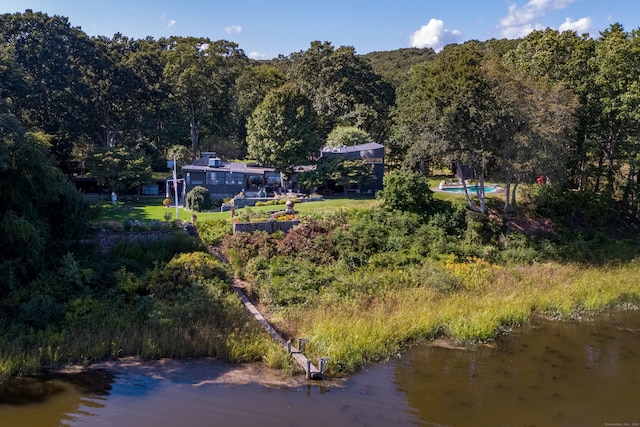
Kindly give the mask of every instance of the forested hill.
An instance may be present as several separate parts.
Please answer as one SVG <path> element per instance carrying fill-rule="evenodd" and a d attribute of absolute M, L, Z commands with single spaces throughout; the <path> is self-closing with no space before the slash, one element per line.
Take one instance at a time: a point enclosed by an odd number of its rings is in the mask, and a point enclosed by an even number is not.
<path fill-rule="evenodd" d="M 394 87 L 398 87 L 406 78 L 409 71 L 414 65 L 422 63 L 434 57 L 436 53 L 432 48 L 401 48 L 396 50 L 384 51 L 377 51 L 364 54 L 356 54 L 357 57 L 365 60 L 372 68 L 375 73 L 380 76 Z M 261 60 L 251 60 L 252 65 L 264 65 L 278 68 L 285 73 L 291 63 L 290 56 L 297 54 L 293 53 L 288 56 L 282 54 L 278 58 Z"/>
<path fill-rule="evenodd" d="M 399 86 L 406 78 L 406 75 L 413 65 L 420 63 L 432 58 L 436 53 L 430 48 L 403 48 L 390 51 L 382 51 L 370 52 L 361 56 L 371 64 L 374 71 L 395 87 Z"/>

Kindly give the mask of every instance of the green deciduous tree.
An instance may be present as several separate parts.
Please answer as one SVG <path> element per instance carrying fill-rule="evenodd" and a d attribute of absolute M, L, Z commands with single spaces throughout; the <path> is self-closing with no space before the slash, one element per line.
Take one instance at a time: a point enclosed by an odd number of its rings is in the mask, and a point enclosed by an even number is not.
<path fill-rule="evenodd" d="M 638 188 L 634 182 L 638 177 L 638 160 L 640 153 L 640 76 L 638 69 L 640 65 L 640 37 L 637 31 L 628 34 L 620 24 L 614 24 L 602 33 L 596 44 L 595 59 L 597 69 L 596 83 L 600 89 L 600 100 L 602 107 L 602 114 L 600 124 L 600 146 L 603 156 L 602 163 L 604 167 L 605 188 L 606 194 L 619 198 L 619 193 L 623 192 L 622 198 L 627 201 L 638 196 Z"/>
<path fill-rule="evenodd" d="M 87 162 L 90 174 L 97 179 L 98 183 L 117 193 L 122 191 L 135 189 L 139 192 L 142 186 L 150 181 L 152 176 L 152 172 L 149 159 L 144 153 L 135 151 L 121 146 L 120 148 L 99 150 L 90 157 Z"/>
<path fill-rule="evenodd" d="M 500 177 L 506 184 L 506 193 L 504 209 L 505 214 L 515 202 L 518 185 L 523 182 L 534 182 L 535 178 L 544 175 L 546 182 L 564 182 L 570 137 L 573 133 L 575 124 L 576 97 L 559 83 L 552 84 L 545 78 L 529 76 L 521 70 L 512 68 L 506 70 L 498 60 L 491 60 L 482 68 L 495 92 L 496 105 L 495 118 L 498 135 L 497 166 L 494 177 Z"/>
<path fill-rule="evenodd" d="M 67 19 L 59 16 L 51 17 L 44 13 L 28 10 L 24 13 L 6 14 L 0 15 L 0 40 L 11 47 L 11 52 L 23 75 L 25 84 L 20 91 L 12 95 L 17 108 L 16 115 L 28 131 L 42 131 L 51 136 L 51 149 L 64 170 L 70 170 L 70 156 L 72 141 L 84 134 L 87 119 L 91 117 L 89 105 L 89 87 L 85 78 L 93 49 L 90 39 L 78 28 L 71 27 Z"/>
<path fill-rule="evenodd" d="M 471 198 L 464 182 L 466 199 L 471 209 L 485 213 L 484 181 L 488 175 L 507 181 L 509 193 L 505 205 L 505 212 L 515 200 L 517 185 L 523 181 L 532 181 L 536 176 L 545 175 L 554 178 L 563 177 L 566 165 L 567 137 L 573 129 L 576 102 L 573 96 L 559 84 L 553 84 L 540 76 L 536 78 L 514 68 L 504 69 L 492 49 L 484 49 L 475 41 L 459 46 L 448 46 L 430 62 L 415 67 L 408 81 L 399 89 L 395 118 L 394 139 L 405 154 L 405 163 L 412 166 L 434 161 L 442 165 L 455 165 L 457 171 L 461 171 L 463 165 L 470 168 L 479 185 L 475 186 L 478 206 Z"/>
<path fill-rule="evenodd" d="M 332 184 L 342 186 L 346 195 L 349 185 L 368 183 L 372 178 L 372 165 L 360 159 L 352 159 L 331 158 L 317 165 L 315 169 L 300 173 L 297 177 L 298 182 L 306 188 L 311 189 L 328 186 Z"/>
<path fill-rule="evenodd" d="M 580 190 L 587 189 L 600 174 L 597 167 L 599 151 L 596 133 L 597 123 L 602 109 L 595 80 L 596 70 L 593 59 L 595 55 L 595 41 L 585 36 L 581 36 L 572 31 L 559 32 L 552 29 L 532 32 L 513 50 L 504 56 L 504 61 L 509 67 L 515 66 L 534 78 L 545 78 L 554 83 L 561 83 L 578 97 L 579 102 L 576 113 L 576 128 L 573 134 L 573 143 L 567 146 L 566 154 L 567 164 L 567 181 L 569 185 Z"/>
<path fill-rule="evenodd" d="M 354 126 L 338 126 L 331 131 L 327 137 L 326 146 L 332 147 L 349 146 L 357 145 L 371 142 L 371 138 L 368 133 Z"/>
<path fill-rule="evenodd" d="M 288 83 L 279 88 L 270 91 L 251 116 L 248 123 L 248 134 L 247 138 L 249 155 L 263 164 L 272 166 L 288 177 L 291 173 L 294 166 L 311 163 L 312 157 L 321 147 L 321 141 L 317 131 L 317 116 L 310 101 L 299 89 L 294 83 Z"/>
<path fill-rule="evenodd" d="M 201 132 L 206 132 L 207 136 L 225 136 L 234 131 L 234 123 L 232 115 L 235 105 L 235 79 L 246 59 L 243 51 L 234 43 L 222 40 L 214 42 L 206 38 L 195 38 L 173 37 L 168 40 L 165 52 L 166 60 L 164 71 L 164 76 L 170 84 L 172 98 L 180 105 L 182 114 L 188 123 L 190 140 L 194 157 L 198 154 Z"/>
<path fill-rule="evenodd" d="M 413 145 L 412 140 L 418 141 L 417 147 L 422 148 L 419 160 L 433 158 L 444 164 L 455 164 L 457 169 L 464 165 L 472 169 L 475 177 L 480 183 L 476 188 L 479 206 L 472 201 L 465 186 L 465 193 L 469 206 L 476 211 L 485 213 L 484 180 L 495 159 L 497 146 L 496 97 L 482 71 L 484 58 L 478 42 L 469 42 L 459 46 L 447 46 L 434 60 L 414 68 L 410 79 L 399 91 L 396 113 L 396 138 L 403 141 L 402 145 L 409 148 Z"/>
<path fill-rule="evenodd" d="M 0 204 L 0 233 L 3 243 L 0 247 L 0 269 L 3 273 L 0 278 L 0 298 L 9 290 L 16 288 L 35 276 L 45 264 L 67 252 L 70 246 L 86 228 L 86 207 L 76 189 L 70 184 L 57 166 L 49 153 L 51 138 L 43 134 L 26 134 L 11 117 L 0 115 L 0 193 L 2 197 Z"/>
<path fill-rule="evenodd" d="M 289 80 L 297 82 L 305 94 L 312 100 L 314 108 L 321 119 L 320 126 L 322 136 L 326 135 L 339 124 L 344 124 L 356 126 L 366 131 L 377 141 L 384 141 L 388 135 L 389 125 L 389 110 L 394 100 L 394 92 L 392 86 L 375 73 L 367 61 L 356 55 L 353 47 L 342 46 L 336 49 L 328 42 L 313 41 L 307 51 L 295 53 L 290 56 L 292 63 L 288 73 Z"/>

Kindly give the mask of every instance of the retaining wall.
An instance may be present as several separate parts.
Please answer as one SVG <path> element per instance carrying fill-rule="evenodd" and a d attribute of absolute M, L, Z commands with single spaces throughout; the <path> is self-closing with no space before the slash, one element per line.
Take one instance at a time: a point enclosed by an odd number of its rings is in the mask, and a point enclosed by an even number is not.
<path fill-rule="evenodd" d="M 281 221 L 272 221 L 256 222 L 233 222 L 233 233 L 242 232 L 251 233 L 255 231 L 264 231 L 268 233 L 273 233 L 279 231 L 288 232 L 290 229 L 299 224 L 299 220 Z"/>

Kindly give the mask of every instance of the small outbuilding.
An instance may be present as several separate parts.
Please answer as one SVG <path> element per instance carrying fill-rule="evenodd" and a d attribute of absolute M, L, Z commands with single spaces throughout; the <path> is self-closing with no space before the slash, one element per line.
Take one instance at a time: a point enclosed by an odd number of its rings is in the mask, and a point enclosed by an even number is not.
<path fill-rule="evenodd" d="M 385 160 L 385 149 L 384 145 L 374 142 L 350 146 L 330 147 L 323 148 L 317 163 L 321 163 L 329 159 L 339 158 L 353 160 L 362 160 L 372 165 L 372 179 L 368 182 L 356 184 L 352 184 L 348 190 L 362 193 L 373 192 L 383 189 L 384 162 Z"/>

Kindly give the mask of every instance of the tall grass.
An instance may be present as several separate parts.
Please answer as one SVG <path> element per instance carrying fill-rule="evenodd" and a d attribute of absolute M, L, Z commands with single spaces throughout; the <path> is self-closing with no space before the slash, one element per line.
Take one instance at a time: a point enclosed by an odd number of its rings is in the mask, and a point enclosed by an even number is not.
<path fill-rule="evenodd" d="M 96 361 L 113 359 L 124 356 L 138 356 L 145 359 L 199 357 L 211 357 L 238 363 L 265 360 L 264 355 L 273 354 L 271 339 L 244 311 L 235 297 L 230 295 L 227 302 L 231 306 L 226 308 L 229 312 L 221 319 L 220 313 L 199 313 L 192 317 L 183 317 L 169 310 L 160 308 L 150 311 L 145 319 L 129 313 L 124 309 L 113 311 L 105 315 L 85 317 L 77 324 L 69 326 L 64 333 L 42 332 L 36 337 L 26 337 L 10 343 L 6 336 L 0 343 L 0 378 L 12 375 L 22 375 L 36 373 L 43 367 L 55 367 L 65 364 L 88 364 Z M 286 368 L 286 364 L 272 357 L 270 365 Z"/>
<path fill-rule="evenodd" d="M 14 320 L 0 319 L 0 379 L 10 375 L 23 375 L 64 364 L 86 364 L 96 361 L 127 356 L 137 356 L 147 359 L 197 357 L 213 357 L 234 362 L 263 361 L 269 355 L 268 364 L 287 368 L 286 363 L 275 356 L 270 336 L 263 331 L 228 287 L 228 268 L 204 252 L 179 253 L 165 262 L 155 261 L 144 274 L 137 273 L 143 265 L 149 265 L 149 258 L 133 268 L 131 259 L 148 255 L 140 252 L 138 244 L 128 248 L 122 247 L 116 251 L 122 260 L 128 260 L 114 275 L 114 282 L 106 280 L 93 293 L 88 286 L 78 295 L 69 294 L 63 306 L 62 318 L 43 327 Z M 149 253 L 165 257 L 169 252 L 151 249 Z M 178 244 L 175 249 L 184 247 Z"/>
<path fill-rule="evenodd" d="M 582 266 L 549 264 L 521 267 L 478 267 L 474 262 L 450 266 L 453 275 L 462 275 L 466 278 L 461 288 L 443 293 L 431 287 L 398 287 L 373 296 L 356 295 L 353 299 L 331 300 L 331 304 L 319 303 L 300 310 L 285 311 L 279 322 L 298 325 L 296 335 L 309 337 L 308 351 L 316 357 L 330 357 L 329 369 L 334 373 L 355 371 L 367 363 L 382 360 L 395 354 L 411 343 L 441 337 L 448 337 L 460 342 L 481 342 L 491 340 L 513 327 L 528 323 L 532 315 L 571 317 L 600 311 L 625 303 L 637 304 L 640 300 L 640 260 L 628 264 L 604 268 L 586 268 Z"/>

